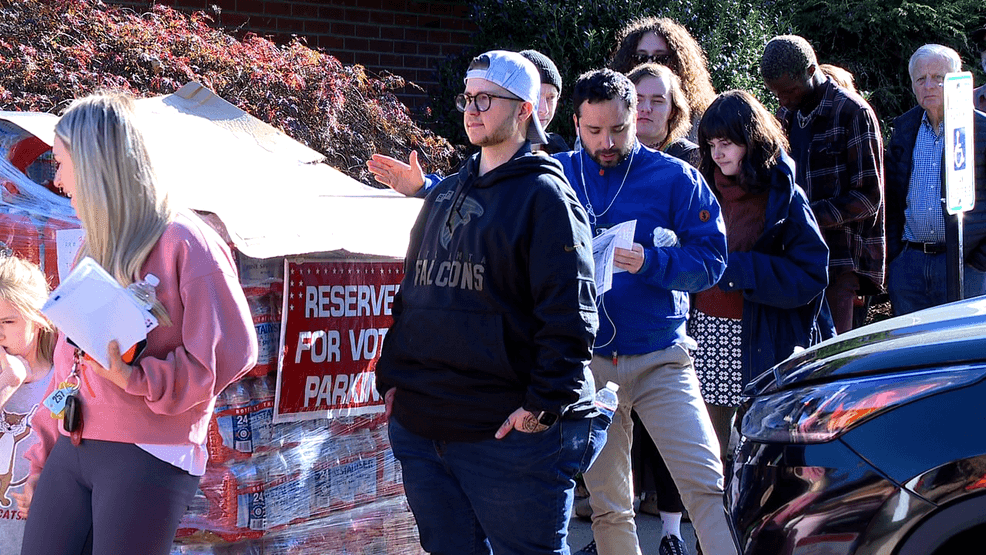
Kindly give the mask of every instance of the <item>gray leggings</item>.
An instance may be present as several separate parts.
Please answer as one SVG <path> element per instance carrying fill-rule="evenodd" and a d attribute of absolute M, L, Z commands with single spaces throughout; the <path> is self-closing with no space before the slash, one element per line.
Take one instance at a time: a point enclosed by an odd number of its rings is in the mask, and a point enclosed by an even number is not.
<path fill-rule="evenodd" d="M 133 444 L 84 439 L 78 448 L 64 435 L 58 439 L 47 460 L 30 506 L 21 555 L 78 555 L 91 552 L 102 555 L 127 554 L 168 555 L 180 520 L 196 491 L 200 478 L 160 460 Z"/>

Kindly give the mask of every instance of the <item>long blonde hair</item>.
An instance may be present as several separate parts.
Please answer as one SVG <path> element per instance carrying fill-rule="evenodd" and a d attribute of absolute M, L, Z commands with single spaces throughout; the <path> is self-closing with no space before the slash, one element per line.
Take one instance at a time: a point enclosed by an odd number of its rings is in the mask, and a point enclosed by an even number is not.
<path fill-rule="evenodd" d="M 65 145 L 74 164 L 76 188 L 76 208 L 85 232 L 85 241 L 80 256 L 90 256 L 125 286 L 143 278 L 139 273 L 149 254 L 175 215 L 166 191 L 159 185 L 141 133 L 136 124 L 135 103 L 131 96 L 119 92 L 93 95 L 74 101 L 56 125 L 55 132 Z M 153 312 L 165 326 L 171 323 L 162 305 L 156 303 Z"/>
<path fill-rule="evenodd" d="M 52 363 L 57 334 L 56 330 L 40 311 L 49 296 L 48 284 L 45 276 L 37 265 L 12 255 L 0 255 L 0 299 L 10 304 L 26 320 L 34 324 L 38 330 L 36 349 L 36 359 L 49 367 Z"/>

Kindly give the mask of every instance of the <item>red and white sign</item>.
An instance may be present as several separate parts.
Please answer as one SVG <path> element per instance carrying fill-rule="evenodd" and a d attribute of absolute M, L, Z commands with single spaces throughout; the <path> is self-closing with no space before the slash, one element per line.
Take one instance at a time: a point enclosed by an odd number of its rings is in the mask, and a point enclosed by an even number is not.
<path fill-rule="evenodd" d="M 384 411 L 383 399 L 375 389 L 375 368 L 386 334 L 392 323 L 392 305 L 403 275 L 403 262 L 360 260 L 314 260 L 310 258 L 288 258 L 285 262 L 285 283 L 280 354 L 278 368 L 274 422 L 281 422 L 375 413 Z"/>

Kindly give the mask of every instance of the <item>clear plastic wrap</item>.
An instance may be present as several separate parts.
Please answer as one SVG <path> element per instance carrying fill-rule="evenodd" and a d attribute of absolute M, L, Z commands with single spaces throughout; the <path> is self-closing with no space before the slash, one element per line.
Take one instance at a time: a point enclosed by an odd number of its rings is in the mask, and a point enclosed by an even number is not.
<path fill-rule="evenodd" d="M 218 411 L 217 426 L 226 426 L 224 419 L 244 417 L 237 428 L 221 432 L 233 445 L 222 444 L 223 456 L 212 456 L 191 508 L 180 523 L 178 538 L 183 553 L 198 553 L 208 545 L 216 553 L 248 553 L 252 551 L 220 551 L 228 548 L 263 549 L 263 553 L 420 553 L 412 521 L 406 534 L 383 523 L 408 522 L 400 469 L 390 450 L 385 420 L 379 415 L 303 421 L 269 426 L 270 439 L 254 441 L 257 428 L 251 421 L 267 403 L 265 378 L 246 378 L 224 390 L 225 409 Z M 356 531 L 365 533 L 363 551 L 322 551 L 328 544 L 343 546 Z M 339 531 L 325 530 L 325 526 L 338 526 Z M 210 456 L 217 446 L 210 444 Z M 376 552 L 375 545 L 387 548 Z M 262 397 L 252 399 L 253 391 Z"/>
<path fill-rule="evenodd" d="M 278 356 L 278 349 L 280 338 L 280 320 L 281 308 L 280 304 L 281 294 L 275 293 L 283 287 L 283 282 L 273 282 L 268 285 L 244 285 L 244 290 L 251 313 L 258 338 L 259 347 L 257 364 L 250 372 L 250 376 L 263 376 L 276 369 Z"/>
<path fill-rule="evenodd" d="M 173 554 L 421 554 L 417 532 L 404 496 L 400 467 L 390 450 L 385 419 L 382 414 L 301 421 L 273 424 L 275 378 L 263 368 L 228 386 L 219 396 L 208 434 L 209 465 L 191 507 L 181 521 Z M 255 260 L 237 253 L 240 279 L 258 326 L 272 319 L 280 322 L 284 259 Z M 277 327 L 269 370 L 276 366 L 279 331 Z"/>
<path fill-rule="evenodd" d="M 45 145 L 13 124 L 0 120 L 0 250 L 9 254 L 14 254 L 39 265 L 45 273 L 52 288 L 59 283 L 56 231 L 63 229 L 80 229 L 80 224 L 68 199 L 52 192 L 50 188 L 54 171 L 50 159 L 50 152 L 44 152 Z M 45 179 L 48 186 L 37 183 L 26 175 L 25 171 L 39 179 Z"/>
<path fill-rule="evenodd" d="M 312 519 L 277 531 L 270 532 L 260 538 L 246 539 L 231 543 L 202 543 L 190 542 L 176 543 L 171 555 L 422 555 L 415 524 L 403 496 L 384 499 L 377 502 L 343 511 L 338 511 L 321 518 Z"/>

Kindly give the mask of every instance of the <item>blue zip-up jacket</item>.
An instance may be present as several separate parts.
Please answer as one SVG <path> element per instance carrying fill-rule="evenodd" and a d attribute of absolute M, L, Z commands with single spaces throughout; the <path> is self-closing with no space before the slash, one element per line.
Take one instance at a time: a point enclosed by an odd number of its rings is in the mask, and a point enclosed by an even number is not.
<path fill-rule="evenodd" d="M 718 281 L 726 266 L 726 238 L 718 201 L 698 170 L 678 159 L 642 146 L 638 141 L 629 156 L 614 168 L 602 168 L 583 151 L 555 154 L 583 206 L 591 206 L 597 218 L 593 232 L 630 220 L 637 220 L 634 241 L 644 246 L 645 260 L 639 273 L 614 273 L 612 289 L 599 297 L 600 328 L 593 352 L 602 356 L 643 354 L 664 349 L 676 343 L 691 343 L 686 334 L 685 325 L 689 309 L 689 294 L 709 288 Z M 653 232 L 657 226 L 676 232 L 680 243 L 678 247 L 654 247 Z"/>
<path fill-rule="evenodd" d="M 409 431 L 429 439 L 449 441 L 488 440 L 512 412 L 521 407 L 536 413 L 543 410 L 569 418 L 591 417 L 594 382 L 588 368 L 597 321 L 591 241 L 586 215 L 565 179 L 559 164 L 547 156 L 532 154 L 528 143 L 509 161 L 479 177 L 479 153 L 470 158 L 459 171 L 430 190 L 412 231 L 405 263 L 405 275 L 393 305 L 393 321 L 376 368 L 377 390 L 382 394 L 396 387 L 392 414 Z"/>
<path fill-rule="evenodd" d="M 822 339 L 834 336 L 831 320 L 824 318 L 819 323 L 819 313 L 823 310 L 824 290 L 828 282 L 828 262 L 829 252 L 804 191 L 794 183 L 794 161 L 784 153 L 778 164 L 771 170 L 764 229 L 749 252 L 729 252 L 727 267 L 718 285 L 724 291 L 741 290 L 744 296 L 742 323 L 742 370 L 744 383 L 791 355 L 796 347 L 807 348 Z"/>

